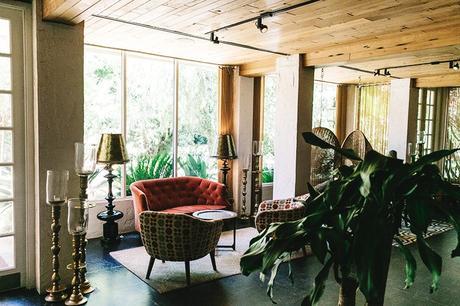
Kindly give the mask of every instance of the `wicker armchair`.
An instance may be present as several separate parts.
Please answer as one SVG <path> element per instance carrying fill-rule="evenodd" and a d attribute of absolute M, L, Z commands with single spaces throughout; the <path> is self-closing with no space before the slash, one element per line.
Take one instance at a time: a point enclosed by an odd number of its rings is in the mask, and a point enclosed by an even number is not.
<path fill-rule="evenodd" d="M 141 239 L 147 252 L 150 256 L 150 260 L 146 276 L 149 279 L 155 259 L 166 261 L 185 261 L 186 279 L 187 285 L 190 285 L 190 261 L 198 259 L 210 254 L 213 269 L 217 271 L 214 254 L 215 249 L 219 240 L 222 230 L 223 224 L 223 220 L 208 221 L 199 219 L 189 215 L 173 213 L 166 213 L 150 211 L 145 211 L 140 214 Z"/>
<path fill-rule="evenodd" d="M 315 186 L 326 181 L 330 179 L 332 174 L 333 170 L 339 167 L 341 162 L 341 157 L 338 153 L 331 149 L 323 149 L 312 145 L 311 150 L 311 168 L 310 183 Z M 312 131 L 315 135 L 328 143 L 337 147 L 341 146 L 340 145 L 339 141 L 334 133 L 329 129 L 322 127 L 315 127 Z"/>
<path fill-rule="evenodd" d="M 359 130 L 355 130 L 348 135 L 342 144 L 342 148 L 354 150 L 359 157 L 363 159 L 366 153 L 372 150 L 372 147 L 370 143 L 367 139 L 365 135 Z M 347 165 L 356 165 L 359 161 L 352 161 L 346 158 L 342 158 L 342 164 Z"/>

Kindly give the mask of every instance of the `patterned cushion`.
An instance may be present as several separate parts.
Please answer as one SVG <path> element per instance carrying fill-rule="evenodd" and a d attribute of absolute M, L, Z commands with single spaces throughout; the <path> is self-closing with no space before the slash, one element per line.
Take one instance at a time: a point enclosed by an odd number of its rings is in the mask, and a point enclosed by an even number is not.
<path fill-rule="evenodd" d="M 309 198 L 309 194 L 305 194 L 294 198 L 283 199 L 279 200 L 270 200 L 264 201 L 259 205 L 255 220 L 256 227 L 259 232 L 263 231 L 267 227 L 272 223 L 277 222 L 284 222 L 297 220 L 303 218 L 305 215 L 305 206 L 300 202 L 295 201 L 298 200 L 305 200 Z"/>
<path fill-rule="evenodd" d="M 142 241 L 147 252 L 151 256 L 157 259 L 168 261 L 191 261 L 205 256 L 215 249 L 219 240 L 223 225 L 223 220 L 209 221 L 202 220 L 185 214 L 173 214 L 150 211 L 145 211 L 140 214 L 141 235 Z"/>

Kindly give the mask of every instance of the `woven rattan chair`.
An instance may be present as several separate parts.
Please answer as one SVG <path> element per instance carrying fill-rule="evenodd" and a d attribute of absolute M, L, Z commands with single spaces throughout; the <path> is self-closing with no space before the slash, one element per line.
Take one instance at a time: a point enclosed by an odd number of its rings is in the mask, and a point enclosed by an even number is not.
<path fill-rule="evenodd" d="M 323 149 L 316 146 L 311 146 L 311 168 L 310 183 L 315 186 L 330 179 L 332 174 L 333 170 L 339 166 L 341 162 L 341 156 L 332 149 Z M 315 127 L 312 131 L 315 135 L 330 144 L 334 146 L 339 147 L 340 145 L 339 141 L 334 133 L 330 129 L 322 127 Z"/>
<path fill-rule="evenodd" d="M 352 149 L 360 158 L 364 159 L 366 153 L 372 150 L 372 146 L 371 145 L 364 134 L 359 130 L 355 130 L 348 135 L 344 141 L 342 145 L 342 149 Z M 349 165 L 356 165 L 359 161 L 352 161 L 344 157 L 342 159 L 342 164 Z"/>

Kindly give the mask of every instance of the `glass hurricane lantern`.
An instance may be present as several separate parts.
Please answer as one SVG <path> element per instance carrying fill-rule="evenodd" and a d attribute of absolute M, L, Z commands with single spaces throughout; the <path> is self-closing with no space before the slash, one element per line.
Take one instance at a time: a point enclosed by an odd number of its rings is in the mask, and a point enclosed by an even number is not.
<path fill-rule="evenodd" d="M 87 200 L 88 197 L 87 192 L 88 184 L 88 180 L 89 176 L 93 174 L 95 170 L 96 166 L 96 160 L 97 146 L 93 144 L 89 144 L 77 142 L 75 145 L 75 173 L 79 176 L 80 182 L 80 191 L 79 198 L 82 200 Z M 81 239 L 81 289 L 84 295 L 93 292 L 94 288 L 86 278 L 86 274 L 87 270 L 86 265 L 86 246 L 87 244 L 86 233 L 83 233 Z M 88 204 L 88 208 L 92 207 Z"/>
<path fill-rule="evenodd" d="M 81 253 L 82 255 L 81 242 L 82 238 L 86 233 L 88 225 L 89 207 L 84 199 L 76 198 L 71 198 L 68 202 L 68 232 L 72 236 L 73 254 L 72 252 L 73 262 L 70 266 L 73 270 L 73 276 L 71 286 L 71 294 L 65 302 L 65 305 L 81 305 L 87 303 L 87 298 L 83 296 L 81 285 L 82 285 L 81 273 L 81 269 L 84 268 L 81 264 Z"/>
<path fill-rule="evenodd" d="M 59 260 L 60 247 L 59 240 L 61 208 L 65 203 L 67 199 L 67 188 L 69 176 L 69 172 L 66 170 L 47 170 L 46 187 L 46 202 L 51 208 L 52 222 L 51 226 L 52 234 L 52 244 L 51 248 L 52 256 L 52 262 L 53 270 L 51 278 L 51 286 L 46 290 L 48 293 L 44 300 L 48 302 L 59 302 L 63 301 L 67 298 L 66 287 L 61 284 L 61 278 L 59 272 L 60 265 Z"/>

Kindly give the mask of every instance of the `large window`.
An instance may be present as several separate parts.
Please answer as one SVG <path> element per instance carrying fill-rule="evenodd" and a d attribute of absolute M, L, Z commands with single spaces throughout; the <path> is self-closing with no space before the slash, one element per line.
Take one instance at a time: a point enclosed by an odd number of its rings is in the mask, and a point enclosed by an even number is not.
<path fill-rule="evenodd" d="M 264 79 L 264 88 L 263 111 L 263 156 L 262 183 L 272 183 L 274 179 L 274 143 L 276 100 L 276 95 L 278 83 L 278 79 L 277 75 L 267 75 Z"/>
<path fill-rule="evenodd" d="M 85 142 L 97 144 L 101 133 L 111 132 L 125 134 L 130 161 L 126 166 L 118 168 L 117 173 L 120 177 L 114 186 L 116 195 L 121 196 L 130 195 L 129 185 L 135 181 L 143 179 L 169 177 L 177 175 L 186 175 L 217 179 L 217 160 L 210 157 L 215 147 L 218 127 L 217 67 L 127 52 L 115 51 L 98 48 L 88 47 L 85 51 Z M 100 169 L 90 180 L 90 186 L 88 192 L 90 199 L 103 199 L 106 193 L 106 182 Z"/>
<path fill-rule="evenodd" d="M 442 105 L 441 100 L 437 98 L 440 95 L 436 94 L 444 89 L 426 89 L 424 88 L 419 90 L 418 104 L 417 121 L 417 141 L 421 140 L 422 136 L 423 138 L 424 145 L 423 154 L 427 154 L 433 151 L 434 142 L 434 138 L 435 121 L 438 121 L 439 118 L 435 118 L 436 109 Z"/>
<path fill-rule="evenodd" d="M 390 85 L 386 84 L 380 85 L 364 85 L 359 87 L 358 116 L 358 127 L 365 135 L 371 144 L 373 149 L 383 154 L 387 153 L 388 134 L 387 131 L 388 113 L 390 93 Z"/>
<path fill-rule="evenodd" d="M 337 85 L 324 82 L 320 81 L 315 81 L 314 84 L 313 112 L 312 115 L 312 127 L 324 127 L 329 129 L 335 132 L 336 122 L 336 97 Z"/>
<path fill-rule="evenodd" d="M 450 88 L 449 93 L 447 108 L 447 118 L 446 122 L 447 126 L 446 141 L 446 148 L 460 148 L 460 88 Z M 444 171 L 447 178 L 451 181 L 455 182 L 460 183 L 460 152 L 457 152 L 448 158 L 444 167 Z"/>

